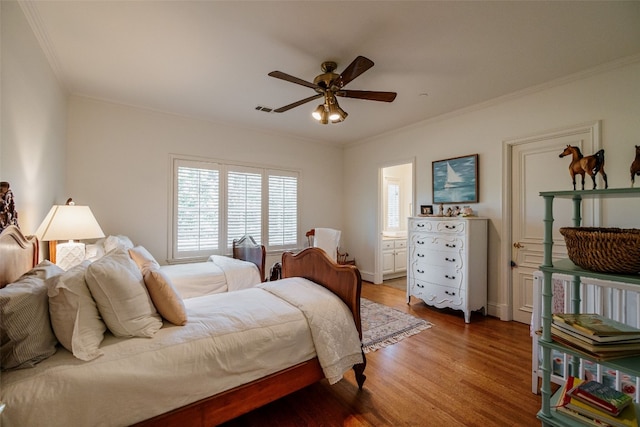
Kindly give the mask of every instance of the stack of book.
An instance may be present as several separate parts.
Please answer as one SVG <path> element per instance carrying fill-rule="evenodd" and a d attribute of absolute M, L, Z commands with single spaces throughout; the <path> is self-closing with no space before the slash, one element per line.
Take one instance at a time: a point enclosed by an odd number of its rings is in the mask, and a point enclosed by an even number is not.
<path fill-rule="evenodd" d="M 632 327 L 597 314 L 583 313 L 581 314 L 554 314 L 551 329 L 551 334 L 553 339 L 577 351 L 598 361 L 602 361 L 631 356 L 640 355 L 640 329 Z"/>
<path fill-rule="evenodd" d="M 632 401 L 631 397 L 596 381 L 589 381 L 585 382 L 577 378 L 569 377 L 560 392 L 558 403 L 555 410 L 588 425 L 599 426 L 624 427 L 638 427 L 636 406 Z"/>

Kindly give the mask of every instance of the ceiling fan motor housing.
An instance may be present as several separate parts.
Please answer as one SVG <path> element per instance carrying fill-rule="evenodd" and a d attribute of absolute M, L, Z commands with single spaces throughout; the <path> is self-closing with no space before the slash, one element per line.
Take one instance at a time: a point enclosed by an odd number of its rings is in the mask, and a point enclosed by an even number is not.
<path fill-rule="evenodd" d="M 335 90 L 337 89 L 332 88 L 334 82 L 338 79 L 339 75 L 333 72 L 337 69 L 337 63 L 332 61 L 326 61 L 322 63 L 321 67 L 323 74 L 318 75 L 314 80 L 314 84 L 325 90 L 330 89 Z M 316 90 L 320 93 L 324 91 Z"/>

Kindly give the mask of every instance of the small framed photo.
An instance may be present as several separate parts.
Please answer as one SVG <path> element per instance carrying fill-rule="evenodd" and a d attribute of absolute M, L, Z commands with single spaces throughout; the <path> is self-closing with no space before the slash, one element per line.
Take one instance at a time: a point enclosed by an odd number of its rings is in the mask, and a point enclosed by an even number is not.
<path fill-rule="evenodd" d="M 421 212 L 420 210 L 421 215 L 432 215 L 433 213 L 433 209 L 432 205 L 421 205 Z"/>
<path fill-rule="evenodd" d="M 478 154 L 459 157 L 442 160 L 433 162 L 432 168 L 433 176 L 433 203 L 478 203 Z"/>

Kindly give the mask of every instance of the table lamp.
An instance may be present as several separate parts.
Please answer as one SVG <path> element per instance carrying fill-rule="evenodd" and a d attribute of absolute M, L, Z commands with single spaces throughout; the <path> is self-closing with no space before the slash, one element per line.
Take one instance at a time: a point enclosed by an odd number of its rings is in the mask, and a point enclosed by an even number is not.
<path fill-rule="evenodd" d="M 49 212 L 37 230 L 35 235 L 42 241 L 49 241 L 49 259 L 65 270 L 67 270 L 85 260 L 85 244 L 73 241 L 75 240 L 100 238 L 105 236 L 89 207 L 75 205 L 70 198 L 65 205 L 54 205 Z M 68 242 L 56 243 L 60 240 L 68 240 Z"/>

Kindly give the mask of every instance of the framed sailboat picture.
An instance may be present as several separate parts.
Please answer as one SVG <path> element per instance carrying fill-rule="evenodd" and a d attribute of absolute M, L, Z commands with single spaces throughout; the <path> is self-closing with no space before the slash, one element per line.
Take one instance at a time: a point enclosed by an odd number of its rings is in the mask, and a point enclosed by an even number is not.
<path fill-rule="evenodd" d="M 478 203 L 478 154 L 471 155 L 436 161 L 433 162 L 432 172 L 433 174 L 433 203 Z"/>

